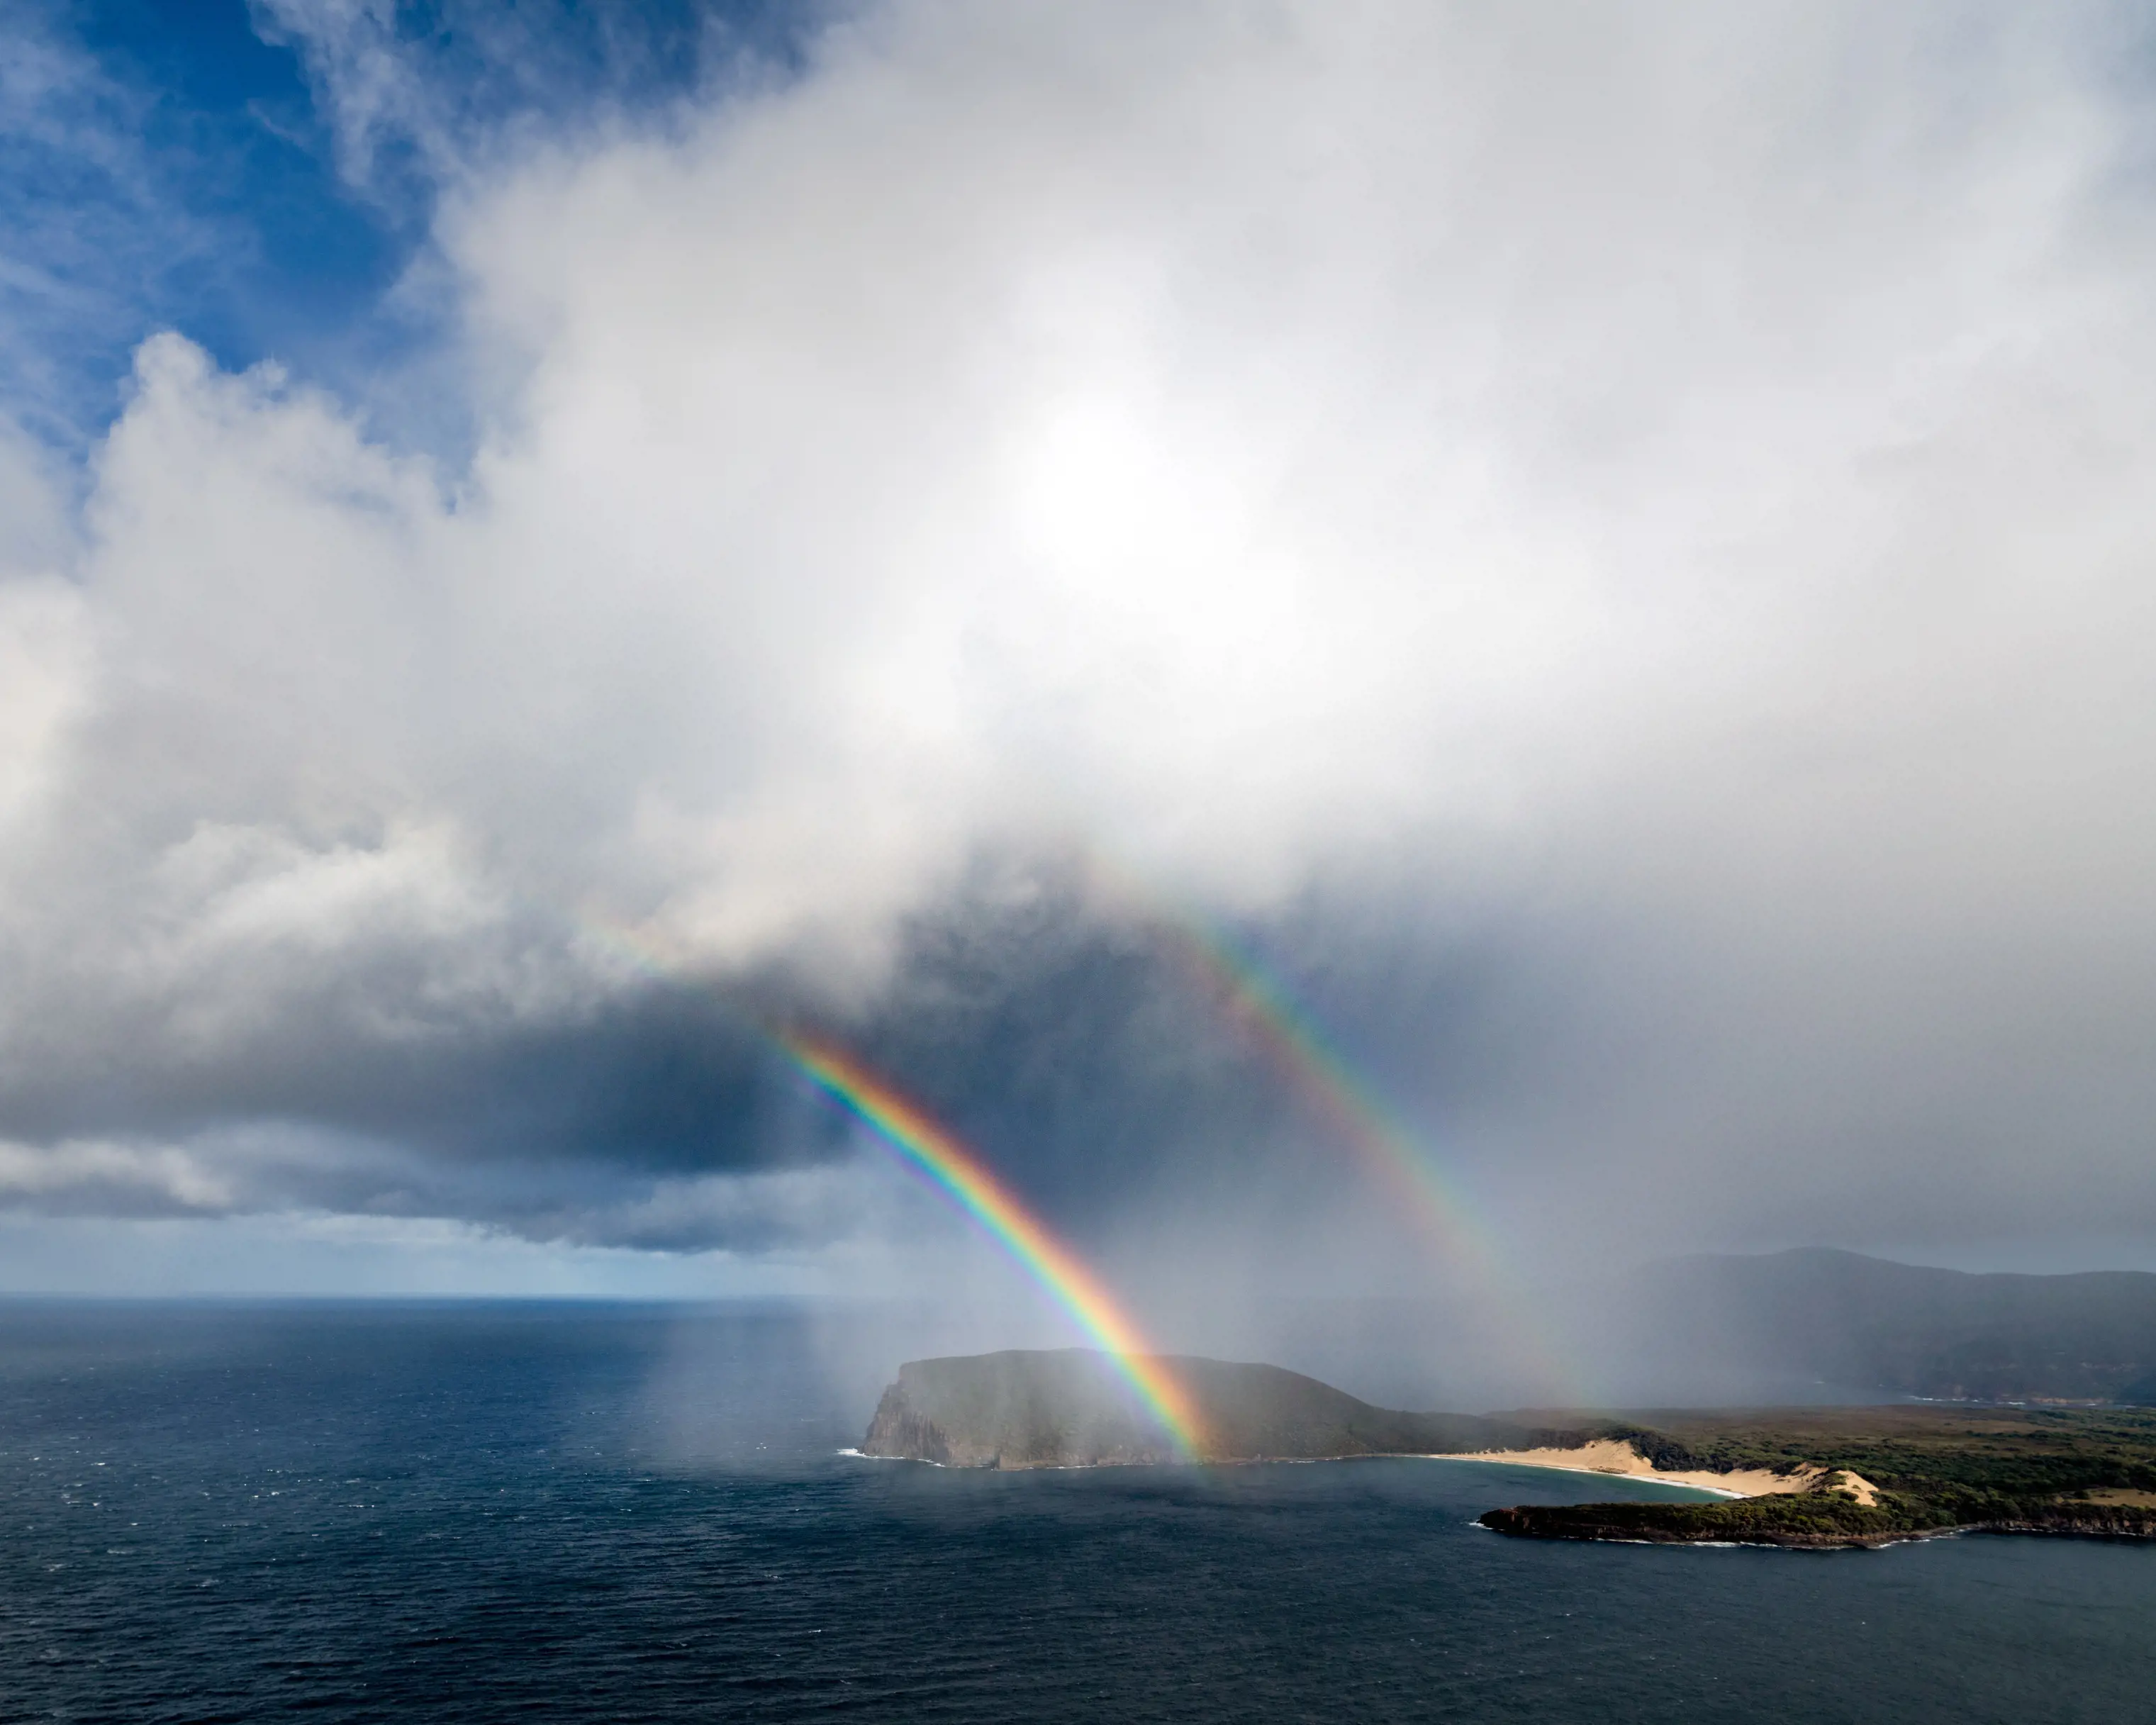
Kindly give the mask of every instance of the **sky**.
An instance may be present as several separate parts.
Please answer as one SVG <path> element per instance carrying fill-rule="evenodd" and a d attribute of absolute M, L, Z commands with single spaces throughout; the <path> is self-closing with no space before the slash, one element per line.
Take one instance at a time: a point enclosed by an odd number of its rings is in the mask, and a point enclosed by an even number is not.
<path fill-rule="evenodd" d="M 2118 5 L 1034 5 L 1003 0 L 594 8 L 373 0 L 0 0 L 0 1289 L 79 1292 L 927 1293 L 963 1306 L 983 1336 L 1057 1333 L 986 1242 L 788 1067 L 769 1031 L 811 1026 L 919 1097 L 1172 1339 L 1255 1301 L 1460 1293 L 1519 1312 L 1664 1255 L 1825 1245 L 1968 1268 L 2156 1267 L 2156 701 L 2147 648 L 2156 619 L 2156 132 L 2148 18 Z M 1250 963 L 1424 1173 L 1404 1202 L 1192 953 Z"/>

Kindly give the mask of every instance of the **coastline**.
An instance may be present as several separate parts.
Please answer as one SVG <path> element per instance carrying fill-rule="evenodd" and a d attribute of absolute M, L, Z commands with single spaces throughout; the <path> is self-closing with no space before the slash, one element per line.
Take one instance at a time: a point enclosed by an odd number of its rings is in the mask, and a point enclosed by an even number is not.
<path fill-rule="evenodd" d="M 1617 1472 L 1579 1463 L 1565 1463 L 1527 1459 L 1512 1455 L 1448 1454 L 1428 1455 L 1421 1459 L 1445 1461 L 1480 1463 L 1528 1468 L 1535 1471 L 1586 1474 L 1679 1486 L 1707 1491 L 1726 1499 L 1738 1500 L 1751 1495 L 1724 1486 L 1704 1484 L 1690 1476 L 1645 1472 Z"/>
<path fill-rule="evenodd" d="M 1679 1472 L 1657 1471 L 1629 1446 L 1599 1442 L 1577 1449 L 1448 1453 L 1419 1452 L 1350 1452 L 1323 1456 L 1255 1456 L 1216 1458 L 1186 1465 L 1213 1466 L 1314 1466 L 1393 1459 L 1466 1462 L 1626 1479 L 1697 1491 L 1733 1502 L 1768 1496 L 1802 1494 L 1819 1489 L 1825 1471 L 1810 1467 L 1784 1476 L 1758 1470 L 1716 1473 L 1702 1471 Z M 1106 1467 L 1161 1466 L 1157 1461 L 1104 1458 L 1084 1462 L 989 1463 L 989 1471 L 1086 1471 Z M 910 1461 L 938 1469 L 964 1466 L 923 1457 L 894 1455 L 848 1446 L 835 1452 L 841 1457 L 871 1461 Z M 1868 1504 L 1876 1500 L 1869 1482 L 1845 1473 L 1866 1493 L 1858 1501 Z M 1630 1465 L 1613 1465 L 1617 1459 L 1604 1452 L 1622 1448 Z"/>
<path fill-rule="evenodd" d="M 1454 1453 L 1431 1455 L 1427 1459 L 1503 1465 L 1629 1479 L 1691 1488 L 1731 1499 L 1801 1494 L 1830 1489 L 1831 1475 L 1839 1471 L 1840 1485 L 1861 1506 L 1875 1506 L 1878 1493 L 1872 1483 L 1851 1472 L 1809 1466 L 1783 1474 L 1763 1469 L 1669 1471 L 1659 1470 L 1627 1441 L 1602 1440 L 1573 1448 Z"/>

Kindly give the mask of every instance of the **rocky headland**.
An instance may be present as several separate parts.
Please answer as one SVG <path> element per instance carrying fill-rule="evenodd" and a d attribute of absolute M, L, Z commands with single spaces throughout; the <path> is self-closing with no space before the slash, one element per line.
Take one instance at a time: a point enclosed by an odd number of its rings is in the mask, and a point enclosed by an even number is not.
<path fill-rule="evenodd" d="M 923 1461 L 951 1466 L 1003 1469 L 1163 1464 L 1193 1458 L 1107 1356 L 1088 1349 L 1010 1352 L 908 1362 L 881 1398 L 860 1449 L 865 1455 Z M 1313 1378 L 1275 1366 L 1166 1356 L 1162 1359 L 1199 1411 L 1203 1430 L 1199 1459 L 1215 1462 L 1315 1460 L 1527 1447 L 1570 1441 L 1577 1434 L 1473 1415 L 1409 1413 L 1378 1408 Z"/>
<path fill-rule="evenodd" d="M 1379 1408 L 1305 1375 L 1269 1365 L 1175 1356 L 1154 1363 L 1174 1378 L 1196 1416 L 1197 1445 L 1182 1443 L 1110 1357 L 1086 1349 L 1012 1352 L 906 1363 L 880 1399 L 860 1449 L 865 1455 L 971 1468 L 1012 1469 L 1338 1460 L 1391 1455 L 1492 1462 L 1691 1486 L 1718 1492 L 1724 1501 L 1594 1502 L 1492 1508 L 1480 1519 L 1494 1532 L 1522 1538 L 1866 1547 L 1945 1532 L 1979 1531 L 2143 1538 L 2156 1535 L 2156 1414 L 2143 1409 L 1982 1409 L 1911 1406 L 1625 1414 L 1415 1413 Z"/>

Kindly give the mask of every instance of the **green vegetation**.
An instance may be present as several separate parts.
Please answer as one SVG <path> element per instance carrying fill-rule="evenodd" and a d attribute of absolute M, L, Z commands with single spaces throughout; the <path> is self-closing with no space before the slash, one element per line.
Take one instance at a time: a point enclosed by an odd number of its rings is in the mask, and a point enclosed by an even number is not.
<path fill-rule="evenodd" d="M 1635 1503 L 1537 1507 L 1493 1511 L 1482 1520 L 1496 1530 L 1526 1537 L 1856 1545 L 1956 1528 L 2146 1537 L 2156 1533 L 2156 1411 L 2137 1409 L 1987 1409 L 1917 1406 L 1648 1414 L 1601 1425 L 1601 1432 L 1628 1439 L 1663 1471 L 1789 1470 L 1807 1465 L 1856 1473 L 1879 1490 L 1878 1504 L 1868 1507 L 1834 1489 L 1708 1504 Z"/>

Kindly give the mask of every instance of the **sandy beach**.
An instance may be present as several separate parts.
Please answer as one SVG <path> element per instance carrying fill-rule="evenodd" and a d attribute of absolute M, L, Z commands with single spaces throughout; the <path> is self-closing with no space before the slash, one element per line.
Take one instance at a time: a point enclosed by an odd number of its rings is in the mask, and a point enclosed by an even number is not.
<path fill-rule="evenodd" d="M 1659 1471 L 1629 1442 L 1604 1440 L 1577 1447 L 1453 1454 L 1435 1456 L 1430 1459 L 1503 1464 L 1627 1477 L 1695 1488 L 1735 1498 L 1806 1492 L 1825 1487 L 1829 1470 L 1808 1466 L 1784 1475 L 1763 1469 L 1717 1472 L 1703 1471 L 1676 1472 Z M 1876 1503 L 1876 1488 L 1860 1476 L 1843 1471 L 1840 1487 L 1851 1492 L 1859 1502 L 1868 1506 Z"/>

